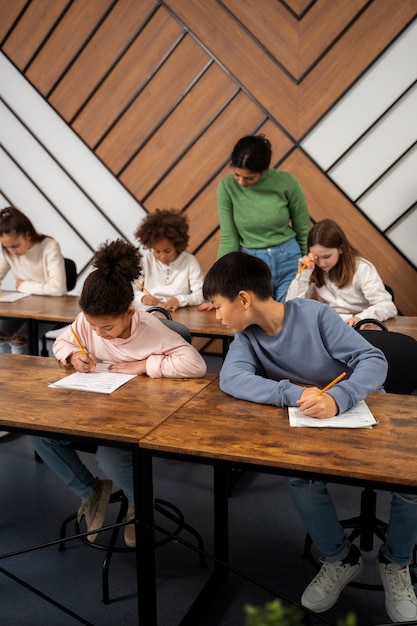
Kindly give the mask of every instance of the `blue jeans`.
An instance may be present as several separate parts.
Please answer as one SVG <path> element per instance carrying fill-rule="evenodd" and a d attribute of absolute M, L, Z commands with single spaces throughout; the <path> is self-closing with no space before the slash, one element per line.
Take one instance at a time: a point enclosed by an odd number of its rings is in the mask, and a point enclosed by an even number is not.
<path fill-rule="evenodd" d="M 296 239 L 294 238 L 280 245 L 269 248 L 260 249 L 240 248 L 243 252 L 262 259 L 270 268 L 272 275 L 273 298 L 277 301 L 284 302 L 290 284 L 295 277 L 298 270 L 298 260 L 302 255 L 300 247 Z"/>
<path fill-rule="evenodd" d="M 37 437 L 31 437 L 31 441 L 34 448 L 39 455 L 58 476 L 62 479 L 64 483 L 82 499 L 88 498 L 97 489 L 97 480 L 82 462 L 71 441 Z M 129 501 L 134 502 L 133 487 L 133 463 L 131 451 L 99 446 L 96 455 L 99 466 L 108 476 L 122 488 Z"/>
<path fill-rule="evenodd" d="M 328 562 L 343 560 L 348 554 L 350 549 L 350 543 L 339 521 L 325 483 L 320 481 L 311 481 L 306 479 L 292 478 L 288 480 L 289 491 L 295 505 L 315 545 Z M 417 496 L 396 493 L 392 493 L 390 517 L 385 543 L 382 547 L 382 554 L 391 562 L 407 566 L 411 561 L 413 549 L 417 541 Z"/>

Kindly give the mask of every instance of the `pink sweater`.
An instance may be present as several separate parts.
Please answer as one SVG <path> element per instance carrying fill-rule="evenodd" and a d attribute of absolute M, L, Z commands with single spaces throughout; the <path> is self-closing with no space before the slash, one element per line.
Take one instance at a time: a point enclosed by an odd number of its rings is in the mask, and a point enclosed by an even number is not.
<path fill-rule="evenodd" d="M 136 310 L 131 323 L 131 335 L 127 338 L 104 339 L 96 334 L 86 320 L 81 311 L 72 325 L 82 345 L 100 361 L 104 361 L 112 363 L 141 360 L 146 360 L 146 367 L 147 375 L 152 378 L 168 377 L 173 378 L 179 378 L 202 377 L 206 372 L 206 363 L 197 350 L 187 342 L 177 333 L 167 328 L 158 318 L 147 312 Z M 80 350 L 69 328 L 55 340 L 53 347 L 55 357 L 67 366 L 68 355 Z"/>

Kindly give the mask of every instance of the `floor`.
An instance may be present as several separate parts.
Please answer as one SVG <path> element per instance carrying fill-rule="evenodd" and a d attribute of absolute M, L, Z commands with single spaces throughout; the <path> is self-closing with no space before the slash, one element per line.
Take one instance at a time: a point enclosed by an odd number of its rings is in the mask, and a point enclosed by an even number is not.
<path fill-rule="evenodd" d="M 0 471 L 2 475 L 0 553 L 16 553 L 0 561 L 0 625 L 11 626 L 72 625 L 78 622 L 21 586 L 2 572 L 4 568 L 83 616 L 84 623 L 100 626 L 129 625 L 137 623 L 137 602 L 135 590 L 135 558 L 133 554 L 115 554 L 110 569 L 110 605 L 101 603 L 101 567 L 103 553 L 78 541 L 71 542 L 63 553 L 54 545 L 24 554 L 17 554 L 21 548 L 57 540 L 62 520 L 77 509 L 79 504 L 77 497 L 68 490 L 44 463 L 36 463 L 29 437 L 10 434 L 0 440 Z M 270 590 L 261 589 L 234 573 L 201 622 L 201 626 L 245 626 L 245 603 L 261 605 L 273 599 L 277 590 L 296 602 L 315 571 L 313 565 L 303 557 L 304 529 L 291 503 L 282 477 L 246 472 L 236 486 L 230 499 L 230 545 L 231 563 L 264 583 Z M 197 528 L 203 536 L 207 550 L 211 551 L 213 536 L 212 471 L 209 466 L 157 459 L 154 464 L 156 496 L 177 504 L 184 513 L 187 521 Z M 212 563 L 205 569 L 200 568 L 197 555 L 176 541 L 157 549 L 158 621 L 159 626 L 173 626 L 178 624 L 212 569 Z M 310 624 L 333 623 L 352 610 L 357 614 L 358 626 L 391 623 L 384 610 L 383 592 L 347 587 L 335 608 L 322 615 L 325 621 L 312 620 Z M 335 504 L 342 518 L 356 514 L 359 506 L 360 488 L 331 486 Z M 366 557 L 366 570 L 361 579 L 378 584 L 373 564 L 377 548 Z M 389 494 L 378 493 L 378 514 L 386 518 L 389 505 Z M 84 462 L 100 476 L 93 456 L 82 452 Z M 210 371 L 215 371 L 219 364 L 215 359 L 208 359 Z M 108 515 L 108 523 L 113 520 L 115 504 Z"/>

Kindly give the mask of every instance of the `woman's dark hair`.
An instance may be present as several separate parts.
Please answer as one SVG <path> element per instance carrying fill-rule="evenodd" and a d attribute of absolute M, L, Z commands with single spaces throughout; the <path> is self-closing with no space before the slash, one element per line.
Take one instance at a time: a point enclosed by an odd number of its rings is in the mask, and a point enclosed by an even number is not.
<path fill-rule="evenodd" d="M 239 168 L 246 169 L 252 172 L 260 173 L 268 169 L 271 163 L 272 151 L 271 144 L 263 134 L 256 136 L 246 136 L 240 139 L 236 144 L 233 149 L 231 157 L 231 165 Z"/>
<path fill-rule="evenodd" d="M 272 279 L 271 272 L 267 264 L 262 260 L 258 258 L 240 251 L 229 253 L 218 259 L 208 272 L 203 284 L 203 298 L 208 301 L 213 297 L 217 295 L 224 297 L 231 301 L 235 300 L 241 290 L 252 291 L 261 300 L 266 300 L 272 297 Z"/>
<path fill-rule="evenodd" d="M 21 235 L 25 236 L 29 235 L 30 240 L 35 243 L 42 241 L 46 238 L 46 235 L 41 234 L 36 231 L 32 223 L 27 216 L 14 206 L 10 206 L 2 209 L 0 212 L 0 236 L 12 234 Z"/>
<path fill-rule="evenodd" d="M 141 253 L 137 247 L 121 239 L 102 244 L 95 253 L 92 264 L 97 269 L 89 274 L 84 283 L 79 303 L 83 312 L 94 317 L 107 316 L 116 318 L 126 313 L 134 298 L 132 282 L 139 277 L 141 269 L 140 265 Z"/>
<path fill-rule="evenodd" d="M 308 234 L 307 243 L 308 249 L 315 245 L 320 245 L 326 248 L 341 248 L 341 253 L 339 259 L 335 266 L 328 273 L 330 280 L 335 283 L 337 287 L 342 288 L 351 284 L 356 269 L 359 253 L 349 242 L 342 228 L 334 221 L 330 219 L 326 219 L 318 222 L 312 227 Z M 325 282 L 325 274 L 322 269 L 316 265 L 311 276 L 311 281 L 319 288 L 323 286 Z"/>
<path fill-rule="evenodd" d="M 149 214 L 141 223 L 135 232 L 134 235 L 141 243 L 145 248 L 151 249 L 157 241 L 165 238 L 169 240 L 175 248 L 176 252 L 179 254 L 187 248 L 189 240 L 189 227 L 187 217 L 178 210 L 174 209 L 158 209 L 153 213 Z"/>

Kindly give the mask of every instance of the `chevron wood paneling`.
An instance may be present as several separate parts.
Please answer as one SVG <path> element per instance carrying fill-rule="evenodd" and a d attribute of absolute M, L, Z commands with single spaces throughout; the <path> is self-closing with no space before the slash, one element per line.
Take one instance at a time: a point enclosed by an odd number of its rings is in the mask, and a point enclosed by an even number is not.
<path fill-rule="evenodd" d="M 187 213 L 191 228 L 190 251 L 196 253 L 205 272 L 215 260 L 219 236 L 215 193 L 220 179 L 229 172 L 228 159 L 234 143 L 241 135 L 263 132 L 272 141 L 274 165 L 295 173 L 303 187 L 313 221 L 334 216 L 365 256 L 377 264 L 385 283 L 395 285 L 396 303 L 403 313 L 417 316 L 417 269 L 364 215 L 299 146 L 303 138 L 417 16 L 417 0 L 205 0 L 0 0 L 0 28 L 1 50 L 147 211 L 160 207 L 179 207 Z"/>

